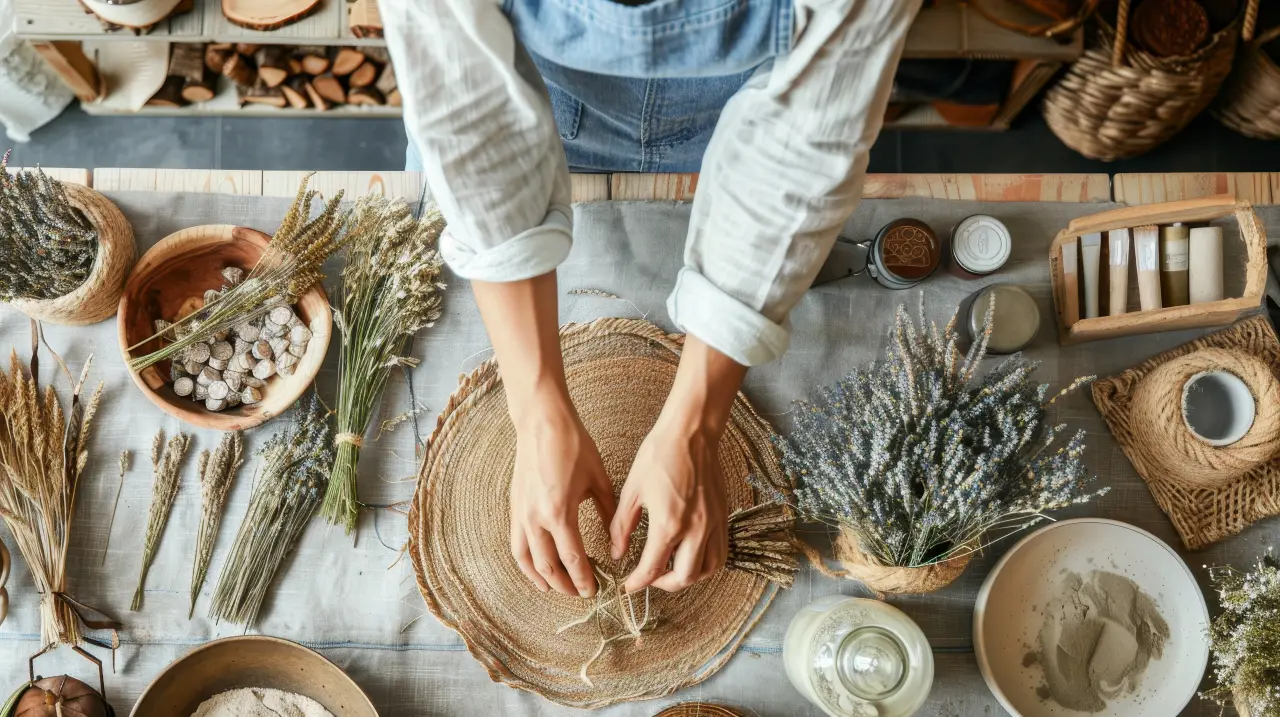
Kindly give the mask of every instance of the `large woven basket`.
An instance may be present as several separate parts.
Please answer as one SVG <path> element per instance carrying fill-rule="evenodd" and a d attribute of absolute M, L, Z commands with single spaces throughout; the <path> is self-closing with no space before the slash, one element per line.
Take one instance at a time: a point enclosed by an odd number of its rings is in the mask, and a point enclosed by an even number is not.
<path fill-rule="evenodd" d="M 1204 47 L 1188 57 L 1161 58 L 1127 43 L 1130 0 L 1120 0 L 1117 16 L 1118 31 L 1099 14 L 1094 41 L 1081 57 L 1046 94 L 1042 110 L 1048 126 L 1065 144 L 1088 158 L 1109 161 L 1137 156 L 1151 150 L 1173 137 L 1212 102 L 1231 70 L 1242 28 L 1251 32 L 1259 0 L 1250 0 L 1244 13 L 1236 21 L 1214 34 Z"/>
<path fill-rule="evenodd" d="M 1280 36 L 1280 25 L 1268 30 L 1243 46 L 1234 68 L 1224 87 L 1214 114 L 1223 124 L 1248 137 L 1267 140 L 1280 138 L 1280 67 L 1262 47 Z"/>

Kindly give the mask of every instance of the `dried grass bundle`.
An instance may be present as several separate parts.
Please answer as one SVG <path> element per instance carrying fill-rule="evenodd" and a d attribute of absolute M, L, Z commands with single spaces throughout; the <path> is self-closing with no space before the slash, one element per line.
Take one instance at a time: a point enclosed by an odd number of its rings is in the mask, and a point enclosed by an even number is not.
<path fill-rule="evenodd" d="M 199 470 L 202 498 L 202 513 L 197 538 L 196 551 L 192 574 L 189 619 L 193 616 L 197 597 L 207 575 L 223 513 L 224 507 L 236 474 L 243 463 L 243 432 L 225 433 L 216 450 L 211 454 L 207 450 L 202 452 L 199 461 Z"/>
<path fill-rule="evenodd" d="M 1280 713 L 1280 619 L 1280 563 L 1269 552 L 1245 573 L 1228 566 L 1210 568 L 1211 580 L 1220 597 L 1222 613 L 1213 620 L 1209 631 L 1216 686 L 1201 695 L 1222 705 L 1234 703 L 1242 713 L 1246 710 L 1255 717 L 1277 717 Z"/>
<path fill-rule="evenodd" d="M 151 454 L 154 477 L 153 488 L 144 543 L 143 557 L 137 585 L 130 609 L 137 612 L 141 607 L 145 581 L 157 550 L 180 486 L 180 466 L 190 445 L 190 435 L 181 432 L 170 439 L 166 447 L 162 429 L 153 439 Z"/>
<path fill-rule="evenodd" d="M 343 273 L 345 286 L 342 310 L 334 314 L 342 335 L 337 416 L 337 456 L 320 513 L 330 522 L 343 525 L 349 534 L 355 529 L 358 515 L 357 465 L 364 434 L 394 366 L 414 364 L 404 356 L 410 338 L 420 329 L 433 326 L 441 313 L 441 295 L 445 285 L 438 280 L 443 263 L 436 247 L 445 223 L 439 210 L 431 206 L 420 221 L 414 218 L 410 207 L 402 201 L 366 196 L 357 203 L 347 246 L 347 263 Z"/>
<path fill-rule="evenodd" d="M 43 300 L 58 298 L 74 291 L 86 282 L 97 257 L 99 243 L 97 231 L 81 211 L 71 205 L 60 181 L 50 178 L 40 170 L 7 173 L 8 151 L 0 161 L 0 300 L 30 299 Z"/>

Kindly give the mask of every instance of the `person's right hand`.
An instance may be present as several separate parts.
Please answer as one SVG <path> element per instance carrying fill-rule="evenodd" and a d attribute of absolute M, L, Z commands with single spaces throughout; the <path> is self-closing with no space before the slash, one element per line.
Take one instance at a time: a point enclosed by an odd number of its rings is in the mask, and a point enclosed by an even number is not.
<path fill-rule="evenodd" d="M 593 498 L 603 526 L 609 526 L 616 508 L 613 489 L 594 442 L 585 429 L 566 395 L 563 399 L 546 400 L 537 410 L 523 412 L 517 431 L 516 459 L 510 497 L 512 553 L 524 574 L 543 592 L 550 588 L 569 596 L 593 597 L 597 589 L 594 571 L 584 549 L 578 522 L 579 507 L 583 500 Z"/>

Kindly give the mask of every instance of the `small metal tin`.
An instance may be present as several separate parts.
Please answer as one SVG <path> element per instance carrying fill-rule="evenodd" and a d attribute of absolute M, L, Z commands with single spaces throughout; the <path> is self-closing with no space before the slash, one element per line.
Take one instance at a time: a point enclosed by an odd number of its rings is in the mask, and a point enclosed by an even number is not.
<path fill-rule="evenodd" d="M 1011 284 L 994 284 L 975 291 L 963 300 L 959 306 L 957 322 L 963 350 L 967 350 L 983 332 L 985 319 L 991 300 L 995 299 L 995 309 L 992 321 L 992 331 L 988 341 L 987 353 L 991 355 L 1013 354 L 1026 348 L 1038 335 L 1041 324 L 1041 313 L 1035 299 L 1022 287 Z"/>
<path fill-rule="evenodd" d="M 949 272 L 962 278 L 974 279 L 989 275 L 1000 269 L 1007 261 L 1011 253 L 1012 239 L 1008 228 L 999 220 L 987 215 L 974 215 L 963 220 L 953 229 L 947 266 Z"/>
<path fill-rule="evenodd" d="M 943 250 L 937 235 L 928 225 L 916 219 L 905 218 L 894 221 L 882 228 L 871 242 L 867 271 L 879 284 L 891 289 L 906 289 L 915 286 L 935 272 L 942 260 Z"/>

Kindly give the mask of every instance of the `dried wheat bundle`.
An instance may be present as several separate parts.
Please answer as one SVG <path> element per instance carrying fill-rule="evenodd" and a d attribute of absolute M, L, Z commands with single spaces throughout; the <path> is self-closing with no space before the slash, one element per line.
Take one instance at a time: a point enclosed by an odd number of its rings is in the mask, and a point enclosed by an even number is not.
<path fill-rule="evenodd" d="M 154 478 L 153 488 L 144 542 L 143 557 L 137 585 L 130 609 L 135 612 L 140 609 L 147 575 L 155 556 L 180 486 L 180 473 L 181 463 L 190 445 L 190 435 L 181 432 L 171 438 L 166 447 L 162 429 L 153 439 L 151 454 Z"/>
<path fill-rule="evenodd" d="M 86 282 L 98 255 L 98 232 L 80 210 L 71 205 L 60 182 L 47 176 L 40 170 L 11 173 L 6 172 L 9 155 L 7 151 L 0 161 L 0 301 L 23 299 L 48 300 L 69 294 Z"/>
<path fill-rule="evenodd" d="M 307 189 L 309 174 L 301 183 L 297 197 L 259 261 L 242 281 L 222 293 L 199 310 L 168 325 L 153 335 L 128 348 L 132 350 L 161 337 L 175 339 L 156 351 L 130 360 L 129 367 L 136 372 L 185 352 L 190 347 L 259 317 L 276 307 L 296 303 L 299 297 L 324 277 L 320 270 L 324 261 L 345 244 L 351 213 L 338 211 L 343 194 L 340 190 L 316 218 L 311 218 L 312 202 L 318 193 Z"/>
<path fill-rule="evenodd" d="M 349 534 L 355 529 L 358 515 L 357 466 L 361 447 L 374 410 L 386 386 L 392 368 L 413 361 L 403 356 L 410 338 L 421 329 L 433 326 L 441 313 L 441 292 L 446 286 L 439 281 L 442 261 L 436 247 L 445 223 L 439 211 L 432 206 L 421 220 L 415 219 L 409 206 L 401 201 L 369 196 L 358 201 L 348 238 L 342 310 L 334 313 L 342 334 L 337 413 L 337 455 L 320 514 L 332 523 L 343 525 Z"/>
<path fill-rule="evenodd" d="M 86 469 L 90 431 L 103 391 L 100 383 L 86 402 L 82 393 L 93 360 L 90 355 L 77 381 L 72 384 L 69 410 L 64 414 L 62 404 L 52 385 L 39 386 L 38 331 L 33 321 L 32 358 L 26 368 L 12 351 L 8 373 L 0 372 L 0 515 L 28 566 L 40 598 L 42 652 L 62 644 L 77 647 L 86 642 L 102 644 L 84 636 L 81 626 L 116 628 L 112 621 L 83 621 L 84 606 L 67 595 L 67 567 L 78 489 Z"/>
<path fill-rule="evenodd" d="M 243 434 L 239 432 L 225 433 L 214 453 L 203 451 L 199 459 L 199 473 L 202 497 L 202 513 L 197 538 L 196 551 L 192 574 L 189 619 L 194 615 L 194 609 L 199 592 L 205 581 L 220 525 L 223 517 L 223 510 L 236 474 L 243 463 Z"/>

